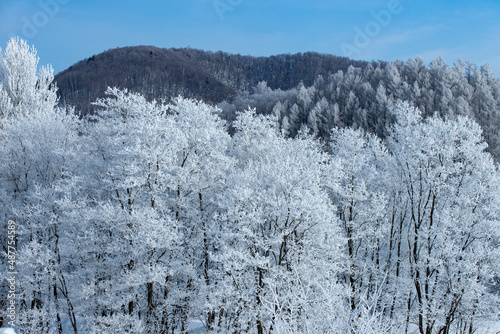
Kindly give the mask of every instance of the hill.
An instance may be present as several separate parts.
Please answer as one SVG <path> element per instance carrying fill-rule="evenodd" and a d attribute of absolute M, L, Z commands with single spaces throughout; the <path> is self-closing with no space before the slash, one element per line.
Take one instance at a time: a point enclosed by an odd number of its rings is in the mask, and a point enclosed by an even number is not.
<path fill-rule="evenodd" d="M 231 123 L 237 112 L 253 106 L 261 114 L 273 114 L 277 119 L 282 131 L 293 138 L 304 124 L 318 137 L 325 140 L 329 138 L 331 129 L 337 127 L 362 128 L 383 138 L 387 135 L 393 120 L 390 110 L 396 101 L 403 100 L 417 106 L 425 117 L 436 114 L 444 118 L 454 119 L 461 115 L 470 117 L 481 125 L 484 137 L 489 145 L 489 150 L 498 160 L 500 156 L 500 81 L 492 72 L 488 65 L 478 66 L 469 62 L 460 61 L 450 66 L 438 58 L 427 65 L 420 58 L 393 62 L 363 62 L 335 56 L 310 52 L 262 57 L 243 56 L 220 52 L 213 52 L 191 49 L 163 49 L 151 46 L 140 46 L 113 49 L 79 62 L 56 76 L 61 104 L 73 105 L 84 114 L 93 113 L 92 102 L 101 97 L 108 86 L 123 88 L 143 94 L 148 100 L 167 100 L 178 95 L 201 100 L 219 106 L 222 110 L 221 116 Z"/>
<path fill-rule="evenodd" d="M 75 64 L 55 76 L 59 89 L 59 94 L 62 103 L 73 105 L 85 113 L 93 111 L 90 103 L 103 96 L 107 86 L 114 86 L 141 93 L 149 99 L 168 99 L 173 96 L 181 95 L 198 99 L 215 104 L 225 101 L 232 101 L 239 91 L 249 91 L 261 81 L 265 81 L 270 88 L 290 89 L 302 82 L 306 85 L 311 85 L 318 75 L 328 75 L 346 69 L 350 66 L 365 67 L 367 63 L 329 55 L 314 53 L 276 55 L 269 57 L 257 57 L 236 55 L 223 52 L 211 52 L 187 48 L 181 49 L 164 49 L 151 46 L 138 46 L 113 49 L 90 57 Z"/>

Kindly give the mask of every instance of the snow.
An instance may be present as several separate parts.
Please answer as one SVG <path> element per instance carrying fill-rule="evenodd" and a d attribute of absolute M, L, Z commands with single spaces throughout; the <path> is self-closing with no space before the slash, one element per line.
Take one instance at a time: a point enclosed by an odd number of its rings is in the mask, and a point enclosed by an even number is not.
<path fill-rule="evenodd" d="M 500 333 L 500 321 L 492 321 L 483 323 L 481 327 L 475 332 L 478 334 L 496 334 Z M 191 320 L 188 325 L 188 334 L 205 334 L 207 333 L 204 325 L 202 321 Z M 15 330 L 11 328 L 0 328 L 0 334 L 16 334 Z M 415 326 L 410 326 L 409 333 L 418 333 L 418 328 Z M 65 328 L 64 333 L 70 333 L 72 332 L 69 328 Z"/>
<path fill-rule="evenodd" d="M 500 320 L 498 321 L 485 321 L 484 323 L 478 324 L 478 327 L 474 333 L 479 334 L 500 334 Z M 410 325 L 409 328 L 409 334 L 417 334 L 419 333 L 418 328 L 418 326 L 414 325 Z"/>
<path fill-rule="evenodd" d="M 482 325 L 477 331 L 476 333 L 479 334 L 496 334 L 500 333 L 500 321 L 495 321 L 497 322 L 492 321 L 491 322 L 487 322 L 483 324 Z"/>
<path fill-rule="evenodd" d="M 11 328 L 0 328 L 0 334 L 16 334 L 15 330 Z"/>
<path fill-rule="evenodd" d="M 203 322 L 199 321 L 194 321 L 193 319 L 188 325 L 188 333 L 191 334 L 203 334 L 207 333 L 204 325 Z"/>

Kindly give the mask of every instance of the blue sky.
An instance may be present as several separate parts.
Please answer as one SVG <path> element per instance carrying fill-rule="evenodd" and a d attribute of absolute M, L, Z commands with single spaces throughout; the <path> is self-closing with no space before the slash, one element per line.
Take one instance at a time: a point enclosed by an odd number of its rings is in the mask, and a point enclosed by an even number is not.
<path fill-rule="evenodd" d="M 139 45 L 154 45 L 160 47 L 187 47 L 257 56 L 314 51 L 365 60 L 392 60 L 420 57 L 427 62 L 440 56 L 450 65 L 459 59 L 470 60 L 479 65 L 489 63 L 496 75 L 500 77 L 500 1 L 496 0 L 380 0 L 328 0 L 301 1 L 297 0 L 141 0 L 99 0 L 0 0 L 0 47 L 4 48 L 10 36 L 20 36 L 37 48 L 41 64 L 52 64 L 56 73 L 89 56 L 117 47 Z"/>

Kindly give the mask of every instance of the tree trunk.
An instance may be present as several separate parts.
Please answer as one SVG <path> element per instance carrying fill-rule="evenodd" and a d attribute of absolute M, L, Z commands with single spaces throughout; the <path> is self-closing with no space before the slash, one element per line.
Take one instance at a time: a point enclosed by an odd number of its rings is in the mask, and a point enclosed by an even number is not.
<path fill-rule="evenodd" d="M 152 330 L 153 323 L 152 319 L 153 311 L 153 289 L 154 287 L 153 282 L 148 282 L 147 285 L 147 320 L 146 320 L 148 327 L 148 331 L 151 332 Z"/>

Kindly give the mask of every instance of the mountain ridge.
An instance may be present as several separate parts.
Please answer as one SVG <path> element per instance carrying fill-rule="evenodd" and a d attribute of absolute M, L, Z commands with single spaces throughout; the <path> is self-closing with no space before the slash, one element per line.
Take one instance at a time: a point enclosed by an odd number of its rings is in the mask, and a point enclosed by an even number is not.
<path fill-rule="evenodd" d="M 59 96 L 63 104 L 73 105 L 85 114 L 93 112 L 92 102 L 103 96 L 107 86 L 115 86 L 144 94 L 147 99 L 168 99 L 179 94 L 187 97 L 199 99 L 214 104 L 224 101 L 231 101 L 239 91 L 249 91 L 261 81 L 265 81 L 270 88 L 286 90 L 295 87 L 301 82 L 310 86 L 319 75 L 327 76 L 341 70 L 345 71 L 349 66 L 366 67 L 368 62 L 351 60 L 347 58 L 311 52 L 293 54 L 283 54 L 266 57 L 243 56 L 220 51 L 214 52 L 188 48 L 161 48 L 143 45 L 143 46 L 124 47 L 108 50 L 80 61 L 54 76 L 59 89 Z"/>

